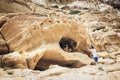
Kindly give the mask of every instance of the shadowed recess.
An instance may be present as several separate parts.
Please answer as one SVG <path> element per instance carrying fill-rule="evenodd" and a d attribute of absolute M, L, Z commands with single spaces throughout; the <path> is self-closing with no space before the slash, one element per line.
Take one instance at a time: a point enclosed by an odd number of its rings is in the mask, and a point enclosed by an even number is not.
<path fill-rule="evenodd" d="M 77 44 L 74 40 L 69 38 L 64 37 L 60 40 L 59 44 L 62 49 L 67 52 L 74 52 Z"/>

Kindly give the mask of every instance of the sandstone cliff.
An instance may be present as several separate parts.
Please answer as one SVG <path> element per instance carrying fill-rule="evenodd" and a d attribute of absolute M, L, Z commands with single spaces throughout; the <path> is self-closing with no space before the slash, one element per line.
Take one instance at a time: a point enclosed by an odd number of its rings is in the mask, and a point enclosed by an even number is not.
<path fill-rule="evenodd" d="M 116 14 L 106 13 L 108 14 L 103 14 L 97 13 L 99 14 L 85 14 L 81 16 L 81 18 L 83 22 L 82 23 L 88 27 L 88 31 L 90 35 L 93 46 L 94 44 L 96 48 L 99 52 L 100 51 L 115 52 L 120 51 L 120 15 Z"/>
<path fill-rule="evenodd" d="M 88 1 L 82 0 L 0 0 L 0 15 L 0 73 L 0 80 L 62 80 L 97 80 L 95 79 L 102 80 L 120 80 L 120 23 L 119 0 L 113 0 L 115 1 L 107 0 L 86 0 Z M 98 64 L 96 66 L 90 53 L 86 47 L 92 45 L 96 48 L 99 59 Z M 117 7 L 119 9 L 113 9 Z"/>
<path fill-rule="evenodd" d="M 82 8 L 85 9 L 92 9 L 97 10 L 102 12 L 108 10 L 106 9 L 110 9 L 108 11 L 110 10 L 110 12 L 114 10 L 113 8 L 118 8 L 119 10 L 120 6 L 119 8 L 120 4 L 120 1 L 118 0 L 111 1 L 111 0 L 87 0 L 88 1 L 84 0 L 1 0 L 0 3 L 0 12 L 5 12 L 10 13 L 10 12 L 25 13 L 23 12 L 28 13 L 41 13 L 46 14 L 44 13 L 49 13 L 51 12 L 47 12 L 47 10 L 43 7 L 45 6 L 47 8 L 51 8 L 49 7 L 54 6 L 52 7 L 57 6 L 55 7 L 63 9 L 66 8 L 70 7 L 68 8 L 72 9 L 76 8 L 80 9 Z M 107 4 L 109 5 L 106 5 Z"/>
<path fill-rule="evenodd" d="M 23 56 L 24 59 L 25 57 L 27 61 L 26 65 L 25 65 L 20 62 L 20 64 L 21 65 L 23 65 L 25 68 L 28 63 L 28 68 L 33 69 L 35 68 L 39 60 L 40 60 L 40 63 L 42 65 L 41 63 L 52 64 L 69 65 L 79 65 L 79 67 L 86 64 L 90 64 L 90 58 L 86 55 L 81 55 L 81 53 L 79 52 L 86 51 L 87 51 L 87 47 L 91 45 L 90 40 L 84 26 L 80 25 L 73 20 L 70 20 L 64 17 L 62 18 L 53 16 L 55 18 L 38 15 L 23 15 L 25 14 L 17 16 L 16 16 L 10 19 L 2 26 L 1 31 L 2 36 L 3 36 L 7 46 L 9 50 L 9 53 L 12 52 L 16 51 L 20 53 L 13 53 L 13 55 L 18 55 L 16 56 L 19 60 L 19 56 Z M 10 56 L 12 57 L 12 54 L 8 55 L 3 56 L 3 61 L 1 62 L 6 63 L 2 65 L 4 66 L 13 67 L 18 67 L 20 68 L 22 66 L 15 66 L 18 65 L 15 63 L 19 63 L 17 59 L 11 61 L 9 61 L 13 58 L 6 58 Z M 72 51 L 64 51 L 64 48 L 66 44 L 68 45 L 71 50 Z M 82 57 L 80 60 L 77 56 L 82 56 L 87 58 L 87 61 L 82 61 Z M 11 66 L 8 64 L 14 61 L 15 65 Z M 78 61 L 78 63 L 75 62 Z"/>

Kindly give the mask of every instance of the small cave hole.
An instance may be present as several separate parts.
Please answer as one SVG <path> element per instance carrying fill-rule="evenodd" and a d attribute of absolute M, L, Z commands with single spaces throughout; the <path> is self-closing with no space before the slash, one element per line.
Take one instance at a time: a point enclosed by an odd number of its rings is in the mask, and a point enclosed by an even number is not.
<path fill-rule="evenodd" d="M 0 28 L 2 28 L 2 27 L 6 22 L 8 20 L 2 20 L 0 23 Z"/>
<path fill-rule="evenodd" d="M 62 49 L 67 52 L 74 52 L 76 49 L 77 42 L 75 42 L 75 40 L 68 38 L 64 37 L 60 40 L 59 44 Z"/>

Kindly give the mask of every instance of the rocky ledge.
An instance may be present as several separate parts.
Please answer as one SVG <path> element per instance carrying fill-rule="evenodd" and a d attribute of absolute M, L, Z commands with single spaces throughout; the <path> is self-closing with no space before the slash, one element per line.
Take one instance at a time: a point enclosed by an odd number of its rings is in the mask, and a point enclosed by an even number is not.
<path fill-rule="evenodd" d="M 71 2 L 68 4 L 62 4 L 65 0 L 61 0 L 60 4 L 59 6 L 58 1 L 54 3 L 57 4 L 58 8 L 50 7 L 51 5 L 45 8 L 41 5 L 34 3 L 33 4 L 34 0 L 0 0 L 0 12 L 8 12 L 6 13 L 0 13 L 0 71 L 0 80 L 22 80 L 20 79 L 27 80 L 97 80 L 95 79 L 102 80 L 120 80 L 120 22 L 120 11 L 111 6 L 102 3 L 108 3 L 101 0 L 98 0 L 102 2 L 97 2 L 93 3 L 92 0 L 79 2 L 80 6 L 78 6 L 76 1 Z M 99 58 L 97 65 L 93 60 L 91 54 L 86 47 L 93 45 L 97 51 L 97 54 Z M 50 3 L 53 4 L 54 2 L 54 1 Z M 89 4 L 89 6 L 85 5 Z M 116 0 L 113 2 L 118 1 Z M 15 12 L 17 13 L 10 13 Z M 62 6 L 62 9 L 60 5 Z M 43 0 L 46 1 L 48 0 Z"/>

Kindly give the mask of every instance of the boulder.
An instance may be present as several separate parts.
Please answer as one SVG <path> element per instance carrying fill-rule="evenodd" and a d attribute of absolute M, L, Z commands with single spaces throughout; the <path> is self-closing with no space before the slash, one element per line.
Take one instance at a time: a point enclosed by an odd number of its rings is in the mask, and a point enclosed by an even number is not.
<path fill-rule="evenodd" d="M 26 58 L 25 60 L 25 56 L 24 58 L 19 52 L 12 52 L 14 53 L 7 54 L 2 56 L 2 67 L 7 68 L 14 68 L 12 69 L 17 68 L 28 68 Z"/>
<path fill-rule="evenodd" d="M 16 16 L 10 19 L 2 26 L 1 33 L 4 37 L 8 46 L 9 50 L 9 52 L 13 52 L 16 51 L 19 53 L 20 57 L 22 57 L 26 59 L 28 66 L 28 68 L 33 69 L 35 69 L 36 65 L 42 66 L 41 62 L 42 63 L 49 65 L 47 67 L 51 64 L 56 64 L 73 67 L 79 67 L 88 64 L 90 64 L 90 58 L 85 54 L 80 53 L 83 51 L 87 51 L 87 47 L 91 45 L 90 40 L 88 34 L 87 34 L 84 26 L 83 26 L 71 19 L 56 17 L 51 17 L 49 18 L 44 16 L 38 15 L 33 15 L 27 14 L 29 15 L 22 15 Z M 17 63 L 19 63 L 19 60 L 15 60 L 12 58 L 8 59 L 8 61 L 6 61 L 6 58 L 8 58 L 10 57 L 5 55 L 6 57 L 3 56 L 4 60 L 5 60 L 5 64 L 9 63 L 10 60 L 12 60 Z M 68 51 L 64 50 L 66 46 L 67 43 L 67 45 L 69 50 Z M 18 55 L 15 53 L 14 53 L 14 54 Z M 13 54 L 9 55 L 12 56 L 12 55 Z M 18 58 L 21 59 L 23 59 L 22 58 Z M 23 66 L 26 67 L 26 66 L 27 65 Z"/>

